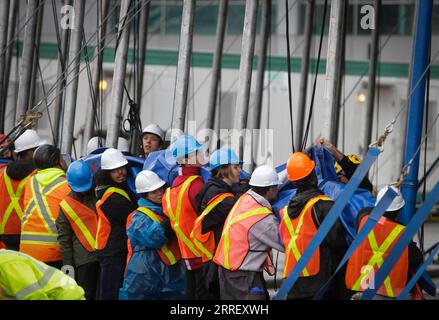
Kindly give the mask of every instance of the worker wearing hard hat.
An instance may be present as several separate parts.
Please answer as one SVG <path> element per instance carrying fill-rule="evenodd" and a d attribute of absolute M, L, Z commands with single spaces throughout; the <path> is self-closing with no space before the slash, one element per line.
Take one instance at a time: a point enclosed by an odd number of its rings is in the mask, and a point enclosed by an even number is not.
<path fill-rule="evenodd" d="M 0 250 L 0 300 L 84 300 L 84 290 L 68 275 L 28 255 L 10 250 L 3 250 Z"/>
<path fill-rule="evenodd" d="M 36 167 L 33 158 L 35 149 L 39 146 L 45 143 L 34 130 L 29 129 L 16 139 L 15 146 L 16 160 L 11 162 L 4 168 L 0 168 L 0 196 L 2 200 L 0 203 L 0 241 L 4 242 L 7 248 L 13 250 L 19 250 L 21 227 L 21 222 L 24 209 L 24 187 L 27 181 L 36 171 Z"/>
<path fill-rule="evenodd" d="M 56 147 L 51 145 L 46 144 L 37 148 L 34 155 L 34 160 L 37 167 L 37 173 L 30 178 L 26 183 L 24 191 L 24 208 L 26 208 L 23 216 L 21 230 L 20 251 L 28 254 L 41 261 L 58 268 L 62 267 L 62 260 L 59 242 L 57 238 L 58 234 L 55 223 L 59 213 L 59 204 L 71 191 L 65 176 L 65 164 L 60 154 L 60 150 Z"/>
<path fill-rule="evenodd" d="M 96 241 L 97 255 L 100 266 L 100 277 L 98 293 L 98 299 L 103 300 L 118 300 L 119 289 L 122 285 L 127 255 L 127 246 L 126 223 L 128 217 L 137 207 L 134 193 L 130 189 L 126 181 L 127 177 L 127 168 L 128 162 L 122 153 L 118 150 L 110 148 L 101 153 L 101 169 L 96 175 L 96 194 L 99 200 L 96 205 L 98 216 L 98 221 Z"/>
<path fill-rule="evenodd" d="M 252 188 L 240 197 L 231 210 L 225 222 L 224 229 L 213 260 L 218 266 L 221 300 L 268 300 L 269 296 L 263 274 L 264 266 L 270 269 L 270 273 L 274 273 L 271 261 L 271 248 L 284 252 L 283 246 L 278 242 L 279 236 L 279 223 L 272 210 L 271 203 L 277 198 L 279 181 L 276 171 L 270 166 L 264 165 L 255 169 L 249 183 Z"/>
<path fill-rule="evenodd" d="M 93 153 L 98 149 L 104 147 L 105 145 L 105 139 L 101 137 L 95 136 L 90 139 L 87 144 L 87 149 L 86 154 L 89 155 Z"/>
<path fill-rule="evenodd" d="M 204 158 L 204 153 L 201 151 L 203 147 L 195 138 L 189 135 L 183 135 L 176 138 L 171 145 L 171 151 L 173 156 L 181 167 L 181 174 L 174 179 L 171 187 L 166 189 L 165 195 L 163 198 L 163 211 L 169 218 L 173 229 L 178 239 L 181 254 L 186 271 L 186 283 L 187 287 L 186 292 L 186 297 L 188 300 L 199 299 L 206 299 L 208 294 L 205 286 L 202 268 L 202 260 L 200 251 L 196 247 L 190 236 L 196 219 L 197 219 L 199 210 L 196 198 L 203 186 L 203 180 L 200 174 L 200 168 L 202 164 L 201 158 Z"/>
<path fill-rule="evenodd" d="M 355 251 L 348 261 L 346 275 L 346 286 L 351 290 L 358 292 L 364 291 L 367 287 L 374 275 L 387 257 L 406 228 L 398 222 L 399 213 L 405 202 L 399 190 L 395 186 L 390 186 L 397 194 L 384 214 L 368 235 L 367 237 Z M 411 277 L 416 271 L 423 261 L 423 256 L 416 244 L 412 241 L 404 251 L 402 255 L 382 285 L 377 292 L 378 296 L 391 299 L 397 297 L 406 286 Z M 367 220 L 373 208 L 365 208 L 358 213 L 356 226 L 358 231 L 360 230 Z M 411 299 L 423 299 L 422 289 L 417 285 L 411 290 Z M 380 201 L 389 188 L 387 186 L 379 191 L 376 203 Z"/>
<path fill-rule="evenodd" d="M 324 195 L 317 185 L 317 177 L 314 170 L 315 164 L 307 155 L 301 152 L 296 152 L 287 160 L 287 172 L 288 178 L 297 188 L 296 194 L 290 199 L 288 204 L 280 210 L 280 236 L 285 249 L 285 263 L 283 277 L 288 277 L 321 225 L 333 204 L 332 200 Z M 347 248 L 341 223 L 337 220 L 302 272 L 294 287 L 289 292 L 288 299 L 311 299 L 332 275 L 343 256 Z M 343 274 L 333 281 L 331 285 L 323 299 L 347 299 L 350 295 L 344 284 L 344 272 L 340 272 Z"/>
<path fill-rule="evenodd" d="M 165 181 L 161 180 L 158 175 L 146 169 L 138 174 L 135 181 L 136 191 L 141 197 L 138 202 L 139 208 L 130 215 L 127 222 L 128 248 L 129 252 L 123 287 L 120 291 L 119 299 L 124 300 L 175 299 L 183 299 L 185 288 L 185 275 L 182 264 L 178 241 L 170 225 L 169 219 L 165 216 L 162 210 L 162 199 L 164 192 Z"/>
<path fill-rule="evenodd" d="M 122 154 L 126 156 L 130 156 L 131 155 L 130 150 L 130 145 L 128 140 L 122 137 L 120 137 L 119 136 L 118 141 L 117 149 L 122 152 Z"/>
<path fill-rule="evenodd" d="M 216 300 L 220 300 L 220 293 L 218 273 L 218 266 L 211 261 L 219 242 L 225 221 L 231 209 L 241 195 L 249 189 L 248 181 L 240 184 L 240 177 L 242 161 L 237 156 L 233 150 L 229 148 L 222 148 L 215 151 L 210 157 L 209 163 L 211 175 L 208 181 L 203 187 L 197 197 L 201 213 L 195 223 L 191 236 L 196 246 L 202 255 L 206 286 L 209 293 L 209 299 Z M 232 186 L 238 186 L 237 190 L 233 191 Z"/>
<path fill-rule="evenodd" d="M 346 184 L 353 175 L 358 166 L 361 164 L 361 158 L 357 155 L 353 153 L 350 153 L 346 155 L 344 154 L 334 146 L 330 142 L 324 138 L 318 138 L 315 143 L 316 146 L 322 146 L 332 153 L 336 162 L 335 163 L 335 169 L 339 182 Z M 373 193 L 374 188 L 367 175 L 360 184 L 359 187 L 367 190 Z"/>
<path fill-rule="evenodd" d="M 165 132 L 157 124 L 153 123 L 143 129 L 142 139 L 143 151 L 144 153 L 143 155 L 146 159 L 150 153 L 156 151 L 162 150 L 164 146 L 165 136 Z"/>
<path fill-rule="evenodd" d="M 87 300 L 95 300 L 96 296 L 99 267 L 96 256 L 95 249 L 97 223 L 96 204 L 97 200 L 95 196 L 93 184 L 93 174 L 87 163 L 82 160 L 79 160 L 72 163 L 67 170 L 66 177 L 69 185 L 72 191 L 60 204 L 60 208 L 58 217 L 56 221 L 56 225 L 58 232 L 58 238 L 61 248 L 61 253 L 63 264 L 74 268 L 76 282 L 85 290 L 85 296 Z"/>

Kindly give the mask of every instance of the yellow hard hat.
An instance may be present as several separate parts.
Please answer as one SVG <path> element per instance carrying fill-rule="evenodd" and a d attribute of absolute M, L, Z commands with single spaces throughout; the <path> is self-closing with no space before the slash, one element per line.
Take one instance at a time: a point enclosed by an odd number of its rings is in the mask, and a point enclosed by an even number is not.
<path fill-rule="evenodd" d="M 353 153 L 350 153 L 346 155 L 349 160 L 353 163 L 357 165 L 361 164 L 362 160 L 361 159 L 358 155 Z M 334 168 L 335 167 L 336 174 L 338 174 L 342 171 L 342 167 L 337 163 L 339 162 L 335 162 Z"/>
<path fill-rule="evenodd" d="M 347 154 L 348 159 L 353 163 L 357 165 L 361 164 L 362 160 L 357 154 L 351 153 L 349 154 Z"/>

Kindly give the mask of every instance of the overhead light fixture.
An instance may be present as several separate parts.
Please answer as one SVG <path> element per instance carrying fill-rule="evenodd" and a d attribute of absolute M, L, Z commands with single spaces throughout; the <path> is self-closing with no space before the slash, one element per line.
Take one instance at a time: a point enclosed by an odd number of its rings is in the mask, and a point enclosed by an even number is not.
<path fill-rule="evenodd" d="M 364 103 L 366 100 L 366 96 L 363 92 L 359 92 L 356 97 L 357 101 L 357 102 L 362 103 Z"/>
<path fill-rule="evenodd" d="M 108 84 L 106 80 L 100 80 L 98 84 L 98 87 L 100 91 L 105 91 L 107 89 L 108 85 Z"/>

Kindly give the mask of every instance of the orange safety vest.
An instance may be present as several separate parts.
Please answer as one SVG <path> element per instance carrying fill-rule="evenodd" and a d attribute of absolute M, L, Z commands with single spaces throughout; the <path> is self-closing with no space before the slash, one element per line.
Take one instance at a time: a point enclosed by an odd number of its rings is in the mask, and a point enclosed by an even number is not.
<path fill-rule="evenodd" d="M 60 204 L 61 209 L 68 220 L 76 236 L 86 250 L 90 252 L 94 252 L 96 245 L 97 223 L 98 220 L 96 212 L 87 206 L 69 196 L 67 196 Z"/>
<path fill-rule="evenodd" d="M 180 259 L 181 261 L 181 256 L 179 248 L 178 241 L 174 234 L 168 240 L 166 244 L 165 244 L 160 248 L 156 250 L 156 251 L 160 258 L 163 263 L 167 265 L 172 265 L 176 264 Z M 161 223 L 165 218 L 155 213 L 148 208 L 144 207 L 139 207 L 134 212 L 130 214 L 127 220 L 127 230 L 131 223 L 132 217 L 137 211 L 144 214 L 157 223 Z M 132 248 L 129 238 L 128 240 L 128 251 L 127 266 L 132 254 Z"/>
<path fill-rule="evenodd" d="M 279 232 L 281 240 L 285 248 L 285 264 L 283 273 L 283 277 L 286 278 L 295 266 L 317 231 L 315 224 L 312 217 L 312 208 L 314 204 L 321 200 L 328 201 L 333 200 L 322 195 L 309 199 L 308 201 L 298 216 L 292 220 L 288 214 L 288 205 L 284 207 L 280 210 L 280 214 L 281 222 L 279 228 Z M 299 277 L 304 277 L 313 276 L 319 273 L 320 267 L 320 249 L 318 248 L 313 254 L 311 258 Z"/>
<path fill-rule="evenodd" d="M 98 217 L 98 221 L 96 235 L 96 244 L 95 249 L 99 250 L 103 250 L 106 246 L 111 232 L 111 225 L 101 208 L 103 204 L 114 192 L 124 197 L 129 201 L 131 200 L 128 194 L 122 189 L 114 187 L 109 187 L 104 193 L 101 199 L 97 201 L 96 206 Z"/>
<path fill-rule="evenodd" d="M 201 257 L 201 254 L 190 239 L 190 233 L 191 233 L 195 222 L 198 217 L 196 212 L 192 206 L 188 194 L 191 183 L 201 176 L 194 175 L 187 178 L 183 183 L 178 186 L 169 188 L 166 189 L 163 199 L 163 211 L 169 218 L 173 229 L 177 237 L 180 249 L 181 255 L 183 259 L 193 259 Z"/>
<path fill-rule="evenodd" d="M 190 235 L 192 240 L 196 247 L 200 251 L 203 263 L 213 259 L 215 248 L 215 243 L 214 232 L 210 231 L 204 234 L 202 232 L 202 223 L 207 215 L 220 203 L 226 198 L 235 196 L 231 193 L 222 193 L 224 194 L 219 194 L 211 199 L 208 203 L 206 207 L 201 214 L 196 220 L 192 231 Z"/>
<path fill-rule="evenodd" d="M 243 263 L 249 251 L 249 244 L 248 233 L 252 226 L 273 212 L 270 209 L 259 204 L 252 196 L 246 193 L 240 197 L 231 210 L 225 222 L 221 238 L 216 250 L 213 261 L 224 268 L 233 271 L 237 270 Z"/>
<path fill-rule="evenodd" d="M 60 246 L 57 239 L 58 234 L 55 223 L 59 213 L 59 207 L 60 203 L 71 191 L 69 186 L 65 177 L 65 173 L 58 169 L 45 169 L 48 170 L 58 170 L 61 172 L 53 176 L 50 183 L 43 188 L 37 181 L 37 177 L 40 177 L 46 173 L 38 173 L 30 178 L 26 184 L 24 199 L 25 209 L 22 223 L 20 245 L 20 251 L 28 254 L 41 261 L 45 262 L 58 261 L 62 260 L 60 250 Z"/>
<path fill-rule="evenodd" d="M 0 203 L 0 235 L 19 235 L 21 232 L 21 220 L 23 215 L 24 203 L 23 205 L 24 198 L 23 200 L 24 192 L 23 194 L 24 187 L 27 181 L 33 174 L 33 173 L 21 180 L 14 180 L 9 177 L 6 172 L 6 167 L 0 169 L 0 197 L 3 199 Z"/>
<path fill-rule="evenodd" d="M 349 259 L 345 278 L 347 288 L 354 291 L 364 291 L 369 285 L 378 269 L 383 263 L 405 229 L 405 227 L 382 216 L 379 221 L 361 244 Z M 379 289 L 377 293 L 380 295 L 392 298 L 399 296 L 406 285 L 409 265 L 408 258 L 408 248 L 406 248 L 396 264 Z M 360 229 L 362 228 L 368 217 L 366 214 L 360 221 Z"/>

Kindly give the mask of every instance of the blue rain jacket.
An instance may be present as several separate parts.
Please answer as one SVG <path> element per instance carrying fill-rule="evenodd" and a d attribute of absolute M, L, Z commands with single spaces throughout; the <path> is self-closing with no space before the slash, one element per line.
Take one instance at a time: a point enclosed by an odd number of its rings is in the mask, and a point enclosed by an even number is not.
<path fill-rule="evenodd" d="M 167 241 L 164 230 L 160 224 L 152 220 L 143 213 L 136 211 L 132 217 L 131 223 L 127 230 L 127 235 L 131 243 L 133 253 L 127 266 L 123 286 L 120 290 L 119 295 L 119 300 L 153 300 L 184 299 L 185 293 L 185 274 L 181 262 L 171 266 L 164 264 L 155 249 L 161 248 Z M 146 207 L 158 214 L 163 215 L 162 208 L 145 199 L 140 199 L 137 204 L 142 207 Z"/>

